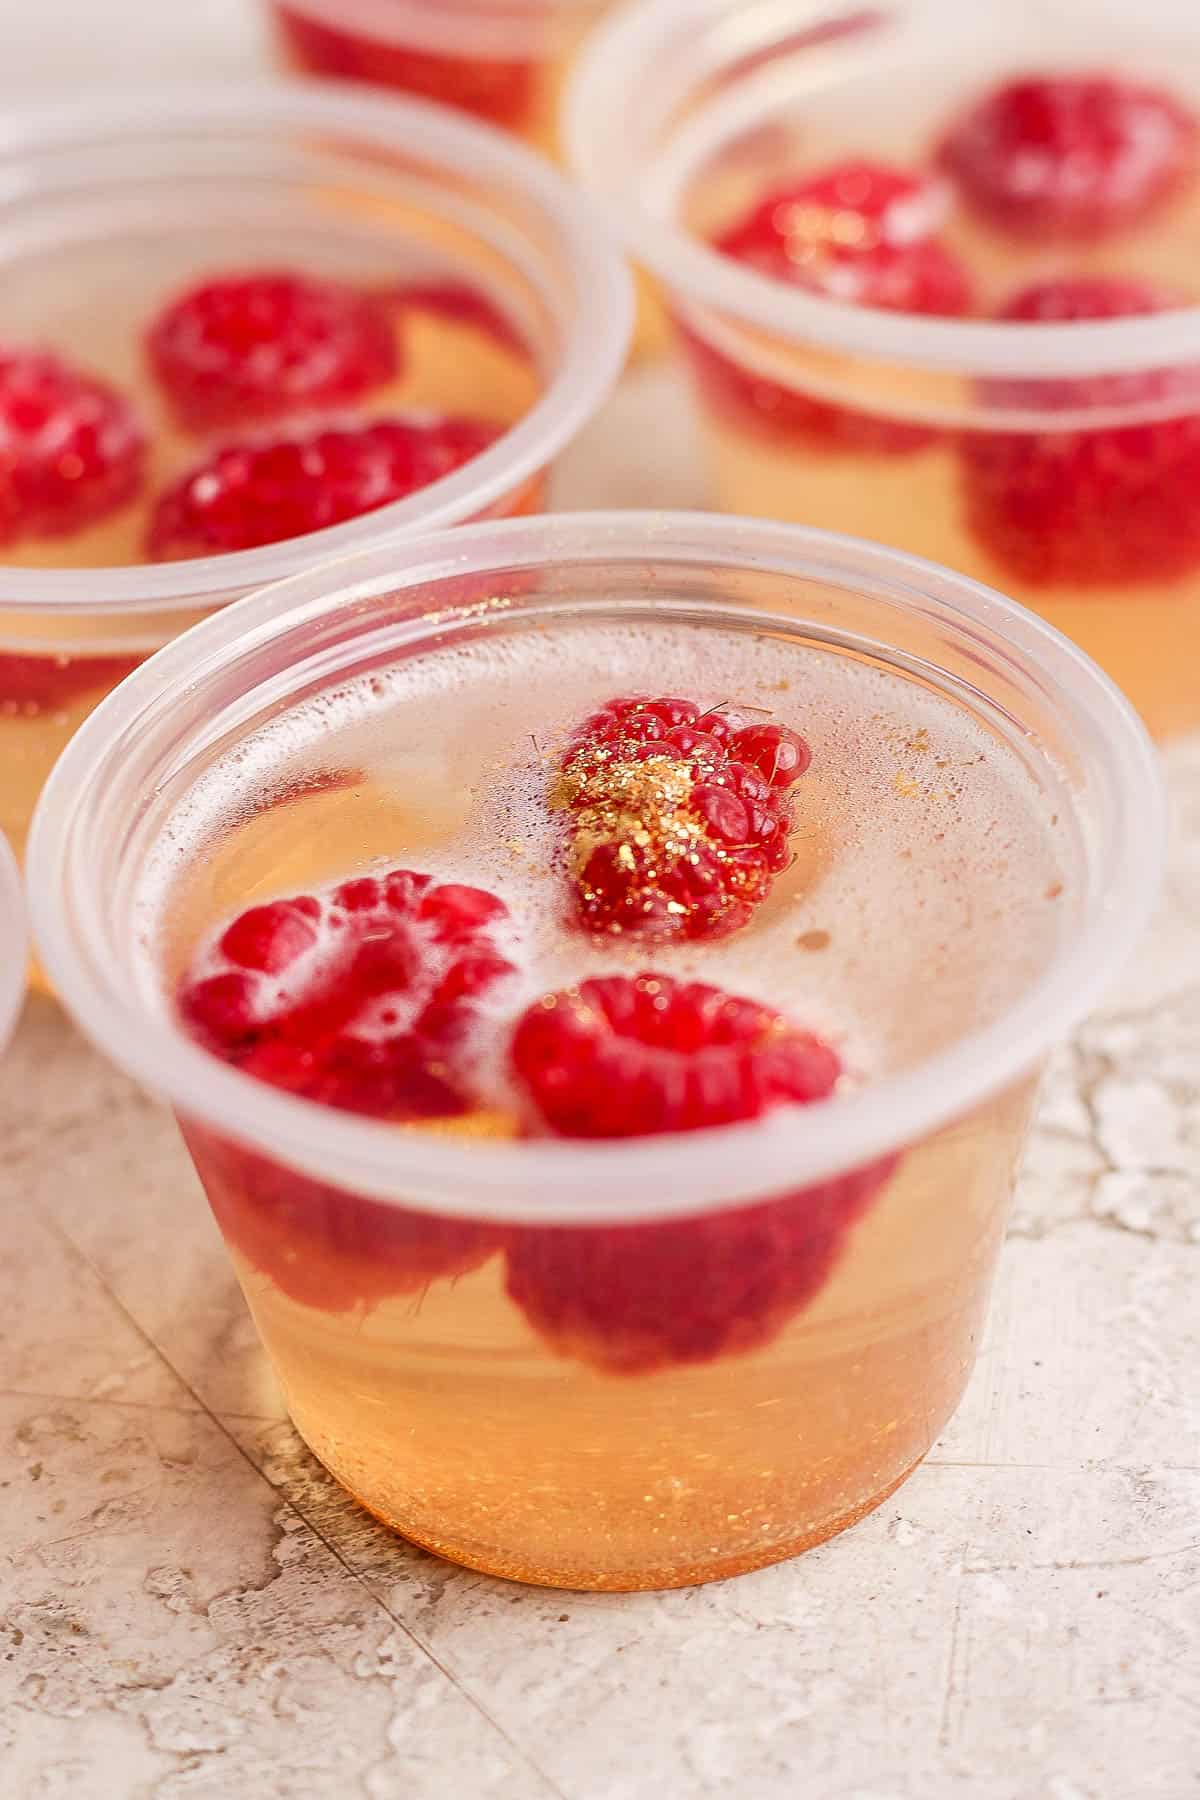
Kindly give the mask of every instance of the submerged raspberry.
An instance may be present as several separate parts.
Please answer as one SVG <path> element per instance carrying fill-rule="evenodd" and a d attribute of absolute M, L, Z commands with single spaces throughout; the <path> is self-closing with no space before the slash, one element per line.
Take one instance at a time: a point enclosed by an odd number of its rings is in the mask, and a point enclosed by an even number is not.
<path fill-rule="evenodd" d="M 941 163 L 958 183 L 966 200 L 988 222 L 1020 235 L 1090 239 L 1139 222 L 1175 190 L 1195 162 L 1197 119 L 1167 91 L 1104 74 L 1031 76 L 1007 82 L 986 96 L 956 123 L 942 144 Z"/>
<path fill-rule="evenodd" d="M 279 417 L 291 412 L 351 403 L 392 378 L 399 368 L 395 334 L 386 309 L 374 298 L 342 283 L 271 270 L 230 276 L 198 285 L 169 305 L 152 326 L 146 343 L 151 368 L 184 426 L 207 429 Z"/>
<path fill-rule="evenodd" d="M 481 1002 L 514 969 L 494 938 L 508 918 L 503 903 L 485 892 L 398 868 L 384 876 L 353 879 L 319 896 L 301 895 L 253 907 L 233 921 L 187 975 L 178 994 L 178 1014 L 194 1038 L 223 1060 L 275 1087 L 331 1107 L 397 1123 L 455 1117 L 474 1105 L 463 1049 Z M 294 1299 L 336 1310 L 403 1292 L 474 1266 L 494 1249 L 493 1234 L 470 1223 L 449 1221 L 345 1194 L 257 1155 L 207 1140 L 201 1168 L 223 1228 L 235 1246 Z"/>
<path fill-rule="evenodd" d="M 49 352 L 0 351 L 0 543 L 70 535 L 112 514 L 135 497 L 143 478 L 146 438 L 131 405 L 110 384 L 73 369 Z"/>
<path fill-rule="evenodd" d="M 219 1226 L 232 1247 L 291 1301 L 330 1313 L 368 1309 L 392 1298 L 418 1293 L 434 1281 L 461 1277 L 484 1263 L 499 1248 L 499 1234 L 475 1222 L 435 1216 L 365 1197 L 315 1180 L 185 1121 L 182 1128 Z"/>
<path fill-rule="evenodd" d="M 297 7 L 279 4 L 276 13 L 289 48 L 304 68 L 320 75 L 377 84 L 431 99 L 509 128 L 520 128 L 532 106 L 536 75 L 533 63 L 471 54 L 455 56 L 318 21 Z"/>
<path fill-rule="evenodd" d="M 950 315 L 966 311 L 970 299 L 968 278 L 961 265 L 935 237 L 945 207 L 937 185 L 895 167 L 851 160 L 769 194 L 715 241 L 718 251 L 775 279 L 852 304 L 906 312 Z"/>
<path fill-rule="evenodd" d="M 783 725 L 739 725 L 721 709 L 706 711 L 690 699 L 633 699 L 615 700 L 586 721 L 569 746 L 551 792 L 551 803 L 566 815 L 567 861 L 578 923 L 587 931 L 652 940 L 722 937 L 744 925 L 790 858 L 791 801 L 787 790 L 806 770 L 811 754 L 798 734 Z"/>
<path fill-rule="evenodd" d="M 535 1330 L 557 1349 L 611 1373 L 643 1373 L 755 1349 L 771 1341 L 831 1277 L 850 1230 L 892 1173 L 889 1160 L 788 1195 L 713 1216 L 642 1225 L 533 1228 L 512 1232 L 507 1249 L 507 1288 Z M 541 1127 L 572 1137 L 623 1138 L 755 1120 L 782 1104 L 801 1105 L 829 1097 L 841 1072 L 834 1050 L 763 1004 L 659 974 L 594 979 L 538 1002 L 519 1021 L 511 1047 L 512 1074 Z"/>
<path fill-rule="evenodd" d="M 359 426 L 320 429 L 276 439 L 227 445 L 158 499 L 148 533 L 148 553 L 159 561 L 252 549 L 321 530 L 395 502 L 427 486 L 481 454 L 499 437 L 499 428 L 472 418 L 381 419 Z"/>
<path fill-rule="evenodd" d="M 137 657 L 109 657 L 0 654 L 0 713 L 32 716 L 60 711 L 85 695 L 94 694 L 97 700 L 135 669 L 141 659 Z"/>
<path fill-rule="evenodd" d="M 991 382 L 984 393 L 994 404 L 1052 413 L 1159 408 L 1177 400 L 1175 415 L 1128 424 L 1055 430 L 983 431 L 963 434 L 962 463 L 968 522 L 978 538 L 1007 570 L 1026 582 L 1089 585 L 1173 578 L 1200 566 L 1200 416 L 1196 411 L 1200 374 L 1195 368 L 1021 382 Z M 1060 323 L 1152 314 L 1183 303 L 1138 281 L 1086 275 L 1035 285 L 1018 294 L 999 316 L 1012 323 Z"/>
<path fill-rule="evenodd" d="M 720 252 L 772 278 L 848 304 L 953 318 L 971 310 L 970 280 L 960 262 L 934 235 L 940 222 L 943 198 L 937 185 L 888 166 L 852 160 L 768 195 L 714 242 Z M 898 453 L 924 446 L 937 434 L 927 428 L 833 404 L 740 367 L 690 326 L 683 327 L 683 340 L 701 385 L 713 405 L 775 435 L 809 438 L 848 448 Z"/>

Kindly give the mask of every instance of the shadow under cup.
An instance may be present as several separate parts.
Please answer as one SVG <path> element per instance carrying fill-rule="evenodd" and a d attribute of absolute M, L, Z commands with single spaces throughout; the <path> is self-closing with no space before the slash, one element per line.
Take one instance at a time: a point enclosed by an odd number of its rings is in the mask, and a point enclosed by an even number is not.
<path fill-rule="evenodd" d="M 461 1563 L 532 1583 L 591 1589 L 670 1588 L 726 1576 L 789 1556 L 843 1529 L 879 1503 L 930 1449 L 970 1373 L 1040 1063 L 1127 951 L 1152 905 L 1162 848 L 1162 802 L 1152 749 L 1124 700 L 1072 646 L 1000 597 L 927 564 L 819 532 L 683 515 L 598 514 L 467 527 L 281 584 L 173 646 L 97 711 L 51 777 L 30 842 L 30 880 L 38 942 L 65 1003 L 100 1047 L 174 1105 L 299 1432 L 341 1483 L 388 1526 Z M 173 1022 L 169 992 L 188 947 L 150 959 L 131 919 L 173 825 L 218 758 L 301 699 L 425 653 L 526 631 L 549 632 L 592 619 L 754 633 L 870 664 L 962 707 L 1059 807 L 1067 844 L 1058 948 L 999 1013 L 851 1094 L 743 1127 L 631 1142 L 461 1140 L 336 1113 L 262 1086 L 199 1050 Z M 600 1289 L 679 1319 L 708 1317 L 729 1295 L 731 1241 L 756 1258 L 753 1308 L 667 1357 L 633 1338 L 605 1339 L 589 1301 Z"/>

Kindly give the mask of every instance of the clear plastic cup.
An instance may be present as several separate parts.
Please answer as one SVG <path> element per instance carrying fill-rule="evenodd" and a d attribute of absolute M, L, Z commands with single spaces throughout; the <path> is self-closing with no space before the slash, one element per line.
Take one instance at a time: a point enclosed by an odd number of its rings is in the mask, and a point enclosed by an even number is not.
<path fill-rule="evenodd" d="M 687 1585 L 779 1560 L 831 1535 L 876 1506 L 925 1455 L 957 1403 L 972 1363 L 1039 1067 L 1048 1049 L 1091 1005 L 1142 930 L 1160 882 L 1165 810 L 1154 751 L 1129 705 L 1074 645 L 1001 596 L 913 557 L 813 530 L 704 515 L 598 513 L 471 526 L 299 576 L 200 626 L 122 684 L 81 729 L 46 787 L 29 846 L 31 909 L 39 948 L 64 1003 L 101 1050 L 176 1109 L 299 1432 L 348 1490 L 391 1527 L 457 1561 L 533 1583 L 604 1590 Z M 345 681 L 427 653 L 576 628 L 598 620 L 766 634 L 812 653 L 863 662 L 959 707 L 1051 797 L 1066 856 L 1057 893 L 1029 897 L 1063 907 L 1047 957 L 989 1010 L 952 1008 L 944 1037 L 851 1093 L 751 1124 L 637 1141 L 455 1139 L 335 1112 L 265 1086 L 204 1052 L 176 1024 L 169 992 L 190 946 L 159 949 L 140 904 L 219 757 L 248 769 L 246 738 L 301 697 L 345 693 Z M 706 1281 L 703 1244 L 783 1204 L 857 1192 L 863 1183 L 878 1197 L 821 1296 L 770 1341 L 748 1351 L 636 1367 L 547 1348 L 513 1300 L 513 1269 L 565 1270 L 567 1283 L 674 1259 Z M 256 900 L 279 892 L 283 834 L 310 859 L 314 827 L 269 811 L 271 885 L 244 866 Z M 381 838 L 388 861 L 407 860 L 404 836 L 388 827 Z M 996 909 L 982 904 L 964 928 L 1000 932 Z M 932 969 L 912 969 L 914 1009 L 930 995 Z M 345 791 L 326 795 L 331 820 L 348 807 Z M 687 1282 L 662 1305 L 688 1307 Z M 230 867 L 215 843 L 203 860 Z"/>
<path fill-rule="evenodd" d="M 373 83 L 450 105 L 518 134 L 551 155 L 557 154 L 559 101 L 562 87 L 581 39 L 607 7 L 609 0 L 270 0 L 280 46 L 289 62 L 308 74 Z"/>
<path fill-rule="evenodd" d="M 269 0 L 280 51 L 287 65 L 322 78 L 360 81 L 434 100 L 513 132 L 556 161 L 561 159 L 560 115 L 563 91 L 585 36 L 611 7 L 611 0 L 347 0 Z M 669 342 L 668 326 L 654 287 L 639 271 L 633 352 L 638 358 L 662 354 Z"/>
<path fill-rule="evenodd" d="M 25 900 L 15 859 L 6 840 L 0 834 L 0 1051 L 7 1045 L 20 1008 L 25 986 L 28 943 Z"/>
<path fill-rule="evenodd" d="M 40 785 L 78 723 L 127 670 L 196 619 L 259 586 L 353 549 L 425 528 L 532 508 L 555 455 L 594 414 L 621 369 L 630 327 L 629 280 L 593 220 L 558 174 L 504 135 L 422 102 L 329 85 L 278 82 L 149 92 L 93 100 L 0 121 L 0 344 L 47 346 L 132 393 L 160 429 L 155 455 L 181 458 L 169 471 L 153 466 L 151 487 L 210 453 L 211 441 L 171 439 L 141 364 L 140 334 L 162 300 L 206 274 L 232 269 L 293 266 L 308 274 L 403 285 L 406 292 L 480 295 L 492 314 L 418 310 L 406 315 L 412 355 L 386 401 L 390 410 L 472 413 L 493 422 L 503 434 L 475 459 L 408 497 L 340 525 L 262 548 L 172 562 L 136 564 L 105 522 L 74 539 L 45 540 L 0 567 L 0 823 L 19 854 Z M 515 350 L 494 326 L 501 318 L 513 330 Z"/>
<path fill-rule="evenodd" d="M 1012 76 L 1044 71 L 1103 72 L 1164 87 L 1192 108 L 1200 101 L 1200 36 L 1195 15 L 1166 0 L 1136 10 L 1017 0 L 980 29 L 975 9 L 952 0 L 904 0 L 876 7 L 741 3 L 737 0 L 647 0 L 600 27 L 581 58 L 564 106 L 570 164 L 666 294 L 705 423 L 718 499 L 732 511 L 799 520 L 896 544 L 993 584 L 1041 613 L 1089 652 L 1124 687 L 1156 735 L 1174 735 L 1200 723 L 1200 688 L 1191 671 L 1200 636 L 1200 503 L 1189 502 L 1200 435 L 1200 317 L 1194 253 L 1200 230 L 1200 184 L 1194 176 L 1144 222 L 1081 245 L 1029 240 L 982 223 L 959 195 L 941 232 L 975 282 L 976 317 L 944 318 L 852 306 L 761 273 L 710 246 L 759 199 L 820 168 L 860 157 L 929 170 L 942 133 L 974 98 Z M 1134 278 L 1182 296 L 1176 309 L 1154 315 L 1070 323 L 998 323 L 992 315 L 1029 284 L 1076 272 Z M 1113 473 L 1124 462 L 1158 470 L 1168 491 L 1128 500 Z"/>

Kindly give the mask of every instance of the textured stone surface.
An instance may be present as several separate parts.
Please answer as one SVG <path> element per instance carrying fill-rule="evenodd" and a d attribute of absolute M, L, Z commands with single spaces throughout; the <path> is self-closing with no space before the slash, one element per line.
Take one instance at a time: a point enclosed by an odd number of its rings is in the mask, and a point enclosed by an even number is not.
<path fill-rule="evenodd" d="M 792 1564 L 719 1586 L 662 1596 L 576 1596 L 524 1590 L 441 1564 L 380 1531 L 315 1467 L 288 1427 L 189 1167 L 167 1118 L 87 1050 L 52 1006 L 32 1001 L 0 1077 L 0 1678 L 0 1793 L 13 1799 L 212 1800 L 364 1796 L 369 1800 L 1163 1800 L 1187 1800 L 1200 1782 L 1200 744 L 1171 753 L 1177 837 L 1165 914 L 1133 968 L 1052 1069 L 1001 1272 L 986 1346 L 965 1403 L 931 1458 L 896 1498 L 847 1536 Z M 253 60 L 256 18 L 250 0 L 186 9 L 107 5 L 49 0 L 33 10 L 0 0 L 3 97 L 93 68 L 108 77 L 185 60 L 192 73 L 233 71 Z M 669 380 L 653 373 L 628 388 L 570 456 L 562 493 L 600 504 L 689 503 L 702 497 Z"/>
<path fill-rule="evenodd" d="M 169 1119 L 88 1050 L 49 1002 L 32 1000 L 0 1076 L 0 1319 L 0 1793 L 24 1796 L 379 1796 L 587 1800 L 789 1800 L 800 1791 L 829 1800 L 1120 1800 L 1133 1795 L 1183 1800 L 1200 1786 L 1200 1306 L 1200 962 L 1200 748 L 1181 746 L 1168 759 L 1180 826 L 1164 917 L 1120 986 L 1053 1064 L 1004 1256 L 987 1341 L 964 1405 L 927 1463 L 893 1501 L 845 1537 L 790 1565 L 691 1593 L 623 1598 L 527 1591 L 441 1564 L 383 1533 L 310 1460 L 287 1425 L 217 1238 Z"/>

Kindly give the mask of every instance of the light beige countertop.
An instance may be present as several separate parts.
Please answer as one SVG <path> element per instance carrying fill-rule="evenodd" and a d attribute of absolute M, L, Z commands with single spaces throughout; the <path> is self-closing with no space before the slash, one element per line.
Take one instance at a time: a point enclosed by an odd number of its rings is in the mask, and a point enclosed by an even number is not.
<path fill-rule="evenodd" d="M 306 1800 L 1047 1800 L 1187 1800 L 1200 1786 L 1200 742 L 1168 756 L 1178 831 L 1161 923 L 1108 1003 L 1053 1065 L 1000 1274 L 987 1342 L 961 1413 L 911 1482 L 852 1532 L 795 1562 L 705 1589 L 628 1597 L 533 1591 L 453 1568 L 391 1537 L 357 1509 L 307 1455 L 284 1419 L 228 1263 L 170 1120 L 83 1045 L 51 1003 L 32 1001 L 0 1074 L 0 1793 L 4 1800 Z M 0 96 L 44 90 L 98 68 L 103 78 L 185 66 L 195 75 L 245 67 L 257 54 L 252 0 L 176 9 L 82 0 L 1 1 Z M 702 501 L 685 412 L 667 375 L 654 371 L 630 384 L 569 458 L 558 497 L 592 504 Z"/>

